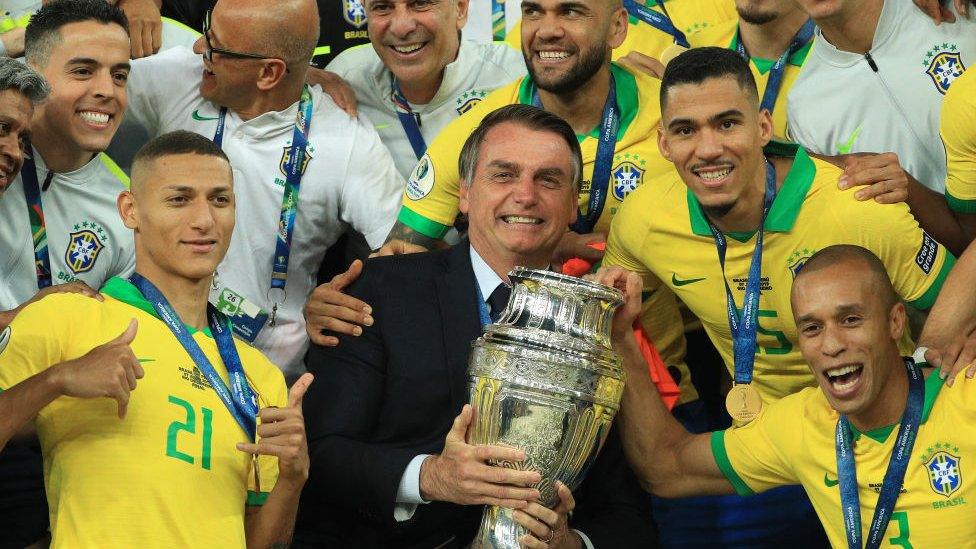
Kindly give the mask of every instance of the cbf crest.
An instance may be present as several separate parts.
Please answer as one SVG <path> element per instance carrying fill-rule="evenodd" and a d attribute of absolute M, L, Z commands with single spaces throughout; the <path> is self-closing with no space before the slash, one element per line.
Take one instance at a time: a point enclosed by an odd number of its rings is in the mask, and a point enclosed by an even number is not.
<path fill-rule="evenodd" d="M 964 65 L 956 44 L 943 43 L 934 45 L 926 54 L 923 64 L 926 68 L 926 72 L 932 80 L 937 90 L 944 95 L 954 80 L 963 74 L 966 69 Z"/>
<path fill-rule="evenodd" d="M 346 21 L 357 28 L 361 28 L 367 21 L 366 13 L 361 0 L 342 0 L 343 16 Z"/>
<path fill-rule="evenodd" d="M 456 97 L 456 112 L 461 115 L 469 111 L 483 99 L 487 96 L 490 90 L 469 90 Z"/>
<path fill-rule="evenodd" d="M 796 277 L 809 258 L 816 253 L 816 249 L 803 248 L 795 250 L 790 256 L 787 261 L 787 266 L 794 278 Z"/>
<path fill-rule="evenodd" d="M 947 443 L 938 443 L 929 449 L 921 456 L 928 474 L 930 485 L 933 491 L 942 496 L 949 497 L 961 487 L 961 476 L 959 448 Z"/>
<path fill-rule="evenodd" d="M 613 180 L 613 193 L 617 200 L 623 201 L 626 196 L 635 190 L 641 185 L 645 169 L 646 162 L 637 155 L 629 153 L 625 153 L 614 157 L 615 166 L 611 173 Z"/>
<path fill-rule="evenodd" d="M 290 145 L 284 147 L 282 156 L 279 165 L 279 169 L 283 175 L 288 176 L 288 169 L 291 159 L 292 148 Z M 303 156 L 302 163 L 300 167 L 300 173 L 304 175 L 308 164 L 312 157 L 311 148 L 307 147 Z"/>
<path fill-rule="evenodd" d="M 87 272 L 93 268 L 100 253 L 104 248 L 103 240 L 105 235 L 101 228 L 86 222 L 84 226 L 91 228 L 83 228 L 69 234 L 69 241 L 64 257 L 66 265 L 75 274 Z"/>

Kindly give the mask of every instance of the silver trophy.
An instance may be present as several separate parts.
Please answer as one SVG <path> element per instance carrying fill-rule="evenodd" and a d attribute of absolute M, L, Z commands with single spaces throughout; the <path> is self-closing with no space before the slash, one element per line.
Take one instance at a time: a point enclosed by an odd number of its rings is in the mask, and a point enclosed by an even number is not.
<path fill-rule="evenodd" d="M 495 463 L 504 467 L 536 470 L 543 476 L 537 487 L 541 494 L 541 503 L 552 508 L 559 502 L 554 483 L 558 480 L 574 491 L 585 475 L 606 438 L 619 405 L 625 383 L 619 357 L 612 351 L 610 337 L 612 315 L 624 301 L 619 291 L 603 285 L 555 273 L 516 267 L 509 275 L 513 287 L 509 302 L 496 323 L 474 342 L 469 362 L 470 401 L 476 416 L 470 432 L 470 444 L 504 444 L 524 450 L 527 459 L 520 463 Z M 518 538 L 527 532 L 514 521 L 511 509 L 487 506 L 472 548 L 519 548 Z"/>

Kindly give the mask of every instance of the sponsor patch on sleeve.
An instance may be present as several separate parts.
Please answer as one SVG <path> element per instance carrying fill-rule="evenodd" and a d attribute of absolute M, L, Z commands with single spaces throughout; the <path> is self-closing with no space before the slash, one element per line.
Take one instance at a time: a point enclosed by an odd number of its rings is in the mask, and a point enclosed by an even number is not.
<path fill-rule="evenodd" d="M 923 231 L 923 240 L 920 248 L 915 258 L 916 265 L 926 274 L 930 274 L 936 259 L 938 248 L 937 242 L 930 236 Z"/>
<path fill-rule="evenodd" d="M 434 169 L 431 161 L 429 155 L 425 154 L 420 160 L 411 175 L 406 187 L 406 194 L 412 200 L 419 200 L 427 196 L 432 189 L 434 182 Z"/>

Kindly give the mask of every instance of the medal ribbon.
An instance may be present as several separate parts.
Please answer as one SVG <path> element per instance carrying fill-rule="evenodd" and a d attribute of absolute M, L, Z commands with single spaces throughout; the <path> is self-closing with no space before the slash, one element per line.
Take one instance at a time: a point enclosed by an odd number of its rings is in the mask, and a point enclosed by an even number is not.
<path fill-rule="evenodd" d="M 491 16 L 492 24 L 492 33 L 494 41 L 501 41 L 505 40 L 506 34 L 506 22 L 505 18 L 506 0 L 492 0 L 492 12 Z"/>
<path fill-rule="evenodd" d="M 611 72 L 608 95 L 604 105 L 597 151 L 593 168 L 587 212 L 578 211 L 577 220 L 569 227 L 574 231 L 581 234 L 591 233 L 602 213 L 606 200 L 609 187 L 610 174 L 620 122 L 619 117 L 620 110 L 616 100 L 615 80 Z M 538 93 L 538 89 L 534 87 L 532 95 L 532 105 L 539 108 L 543 108 Z"/>
<path fill-rule="evenodd" d="M 655 0 L 656 4 L 659 6 L 663 13 L 657 12 L 644 5 L 638 3 L 634 0 L 623 0 L 623 4 L 628 14 L 673 37 L 674 43 L 685 48 L 690 48 L 690 45 L 684 33 L 675 26 L 667 12 L 663 0 Z"/>
<path fill-rule="evenodd" d="M 34 250 L 37 285 L 39 290 L 43 289 L 52 285 L 52 276 L 45 222 L 41 196 L 41 191 L 37 175 L 36 167 L 33 157 L 33 150 L 29 142 L 25 140 L 24 146 L 26 151 L 21 172 L 32 235 Z"/>
<path fill-rule="evenodd" d="M 289 147 L 286 161 L 283 167 L 286 176 L 275 249 L 270 287 L 284 290 L 286 283 L 291 240 L 293 235 L 298 202 L 298 197 L 305 161 L 313 106 L 312 99 L 308 86 L 304 86 L 297 111 L 291 146 Z M 218 147 L 222 146 L 222 139 L 224 131 L 227 108 L 222 106 L 213 140 Z"/>
<path fill-rule="evenodd" d="M 774 200 L 776 193 L 775 171 L 771 163 L 766 160 L 766 180 L 763 209 L 749 271 L 743 302 L 743 309 L 741 317 L 737 310 L 734 298 L 725 275 L 725 263 L 727 244 L 726 238 L 718 228 L 705 216 L 715 241 L 726 290 L 728 320 L 733 339 L 734 363 L 734 380 L 736 384 L 749 384 L 752 380 L 755 357 L 758 309 L 761 281 L 761 267 L 765 220 Z"/>
<path fill-rule="evenodd" d="M 425 154 L 427 147 L 424 139 L 421 133 L 419 123 L 419 117 L 413 112 L 409 103 L 403 94 L 396 78 L 394 76 L 392 90 L 392 100 L 398 117 L 402 127 L 418 160 Z"/>
<path fill-rule="evenodd" d="M 921 371 L 912 360 L 905 358 L 909 381 L 909 392 L 893 451 L 888 464 L 864 549 L 875 549 L 879 547 L 899 495 L 920 424 L 924 402 L 924 379 Z M 837 422 L 835 440 L 840 497 L 849 549 L 862 549 L 861 517 L 851 428 L 848 417 L 842 414 Z"/>
<path fill-rule="evenodd" d="M 781 88 L 786 65 L 791 57 L 806 45 L 813 37 L 815 25 L 812 19 L 808 19 L 798 31 L 791 42 L 789 47 L 780 57 L 770 70 L 760 107 L 772 113 Z M 739 55 L 749 63 L 751 59 L 740 37 L 737 32 L 736 48 Z"/>
<path fill-rule="evenodd" d="M 257 409 L 256 401 L 246 379 L 227 319 L 211 303 L 207 305 L 209 327 L 216 342 L 219 354 L 227 370 L 231 385 L 229 389 L 202 350 L 193 338 L 163 294 L 149 281 L 136 272 L 128 279 L 151 304 L 158 315 L 164 322 L 210 384 L 232 416 L 247 434 L 251 441 L 255 441 Z"/>

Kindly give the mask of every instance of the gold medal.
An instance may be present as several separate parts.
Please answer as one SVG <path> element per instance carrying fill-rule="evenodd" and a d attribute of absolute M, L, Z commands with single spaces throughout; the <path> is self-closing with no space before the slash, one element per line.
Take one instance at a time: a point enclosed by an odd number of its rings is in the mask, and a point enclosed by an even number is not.
<path fill-rule="evenodd" d="M 726 409 L 737 425 L 741 426 L 747 424 L 756 418 L 762 409 L 762 400 L 757 390 L 750 384 L 735 384 L 729 391 L 726 398 Z"/>

